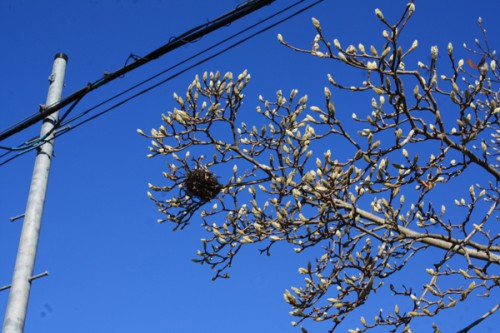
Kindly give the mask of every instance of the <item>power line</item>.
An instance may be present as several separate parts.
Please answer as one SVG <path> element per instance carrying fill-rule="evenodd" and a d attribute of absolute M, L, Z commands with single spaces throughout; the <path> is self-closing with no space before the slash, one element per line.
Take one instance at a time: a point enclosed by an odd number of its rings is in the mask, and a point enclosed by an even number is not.
<path fill-rule="evenodd" d="M 41 108 L 40 112 L 36 113 L 31 116 L 1 132 L 0 133 L 0 141 L 5 139 L 27 128 L 78 99 L 83 97 L 88 93 L 108 83 L 145 64 L 160 57 L 165 54 L 186 44 L 196 41 L 207 34 L 231 23 L 236 20 L 253 12 L 275 1 L 276 0 L 250 0 L 231 11 L 207 23 L 198 26 L 174 38 L 167 43 L 143 57 L 139 57 L 133 62 L 112 73 L 106 75 L 74 93 L 56 103 Z"/>
<path fill-rule="evenodd" d="M 152 80 L 164 74 L 194 58 L 238 36 L 242 33 L 247 31 L 289 10 L 306 0 L 300 0 L 293 4 L 248 27 L 180 62 L 115 95 L 78 114 L 67 121 L 60 124 L 61 127 L 55 135 L 58 137 L 67 133 L 93 120 L 144 94 L 158 87 L 188 71 L 230 50 L 255 37 L 298 15 L 326 0 L 318 0 L 313 3 L 266 27 L 244 38 L 213 54 L 164 79 L 159 82 L 148 87 L 94 115 L 72 126 L 70 124 L 90 113 L 99 107 Z M 29 148 L 0 163 L 1 166 L 26 153 L 37 148 L 38 145 Z"/>
<path fill-rule="evenodd" d="M 275 13 L 265 18 L 214 44 L 195 54 L 160 72 L 142 81 L 103 101 L 79 114 L 76 118 L 81 118 L 95 109 L 127 93 L 168 72 L 193 59 L 203 54 L 252 29 L 287 11 L 307 0 L 299 0 L 291 5 L 282 9 Z M 26 150 L 30 151 L 38 147 L 40 141 L 43 145 L 43 138 L 35 138 L 14 148 L 0 146 L 0 149 L 6 150 L 8 151 L 0 156 L 0 159 L 15 151 L 23 151 L 20 155 L 26 154 Z M 63 120 L 71 111 L 74 107 L 76 103 L 75 102 L 59 121 L 60 125 Z M 75 119 L 73 118 L 68 123 Z M 77 102 L 81 99 L 80 97 Z"/>
<path fill-rule="evenodd" d="M 64 131 L 59 132 L 59 136 L 67 133 L 86 123 L 91 121 L 107 113 L 132 100 L 160 86 L 169 81 L 194 68 L 222 54 L 259 35 L 294 17 L 326 0 L 317 0 L 316 2 L 301 9 L 292 14 L 287 17 L 276 22 L 236 42 L 216 53 L 197 62 L 178 72 L 145 89 L 144 89 L 133 95 L 90 117 L 80 122 Z M 66 123 L 61 125 L 64 126 L 80 117 L 78 116 L 71 119 Z M 80 114 L 87 114 L 86 110 Z M 92 110 L 96 108 L 93 107 L 87 110 Z M 158 77 L 156 75 L 152 77 Z M 101 103 L 97 105 L 103 105 Z"/>
<path fill-rule="evenodd" d="M 167 73 L 176 68 L 219 46 L 258 26 L 283 13 L 302 3 L 307 0 L 300 0 L 285 8 L 271 15 L 228 37 L 216 43 L 193 55 L 144 80 L 99 103 L 67 121 L 69 123 L 75 120 L 75 118 L 81 118 L 95 109 L 106 104 L 115 99 L 147 83 L 162 75 Z M 189 68 L 180 73 L 179 75 L 183 73 L 187 70 L 193 68 L 189 66 Z M 169 80 L 174 78 L 172 76 Z M 197 66 L 198 64 L 192 65 Z M 204 61 L 199 63 L 206 62 Z M 205 60 L 208 61 L 209 59 Z"/>
<path fill-rule="evenodd" d="M 58 133 L 57 128 L 61 122 L 66 118 L 73 109 L 83 97 L 82 95 L 79 99 L 75 100 L 62 117 L 60 117 L 57 124 L 47 133 L 41 137 L 37 137 L 17 147 L 11 148 L 4 147 L 0 147 L 2 149 L 7 150 L 7 152 L 0 155 L 0 159 L 14 152 L 19 151 L 17 154 L 1 162 L 0 163 L 0 167 L 17 158 L 33 150 L 37 149 L 41 146 L 47 142 L 47 137 L 54 133 L 56 137 Z"/>

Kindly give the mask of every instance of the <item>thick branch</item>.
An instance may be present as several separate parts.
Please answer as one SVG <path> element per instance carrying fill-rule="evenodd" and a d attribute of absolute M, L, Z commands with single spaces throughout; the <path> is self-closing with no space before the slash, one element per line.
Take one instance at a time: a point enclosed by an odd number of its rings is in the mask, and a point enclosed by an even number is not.
<path fill-rule="evenodd" d="M 457 332 L 458 333 L 463 333 L 470 332 L 468 331 L 477 325 L 489 316 L 493 314 L 495 312 L 500 308 L 500 303 L 499 303 L 486 313 L 480 318 L 476 320 L 472 323 L 466 327 Z"/>
<path fill-rule="evenodd" d="M 361 217 L 376 223 L 382 226 L 387 226 L 387 228 L 394 228 L 395 231 L 407 238 L 414 239 L 420 242 L 436 247 L 447 250 L 452 250 L 463 255 L 497 264 L 500 264 L 500 255 L 494 254 L 487 251 L 481 251 L 473 248 L 461 246 L 460 241 L 453 239 L 448 240 L 442 239 L 440 235 L 427 234 L 419 233 L 408 228 L 400 226 L 395 227 L 384 219 L 364 210 L 358 208 L 348 203 L 338 199 L 333 199 L 336 206 L 350 211 L 354 211 Z"/>

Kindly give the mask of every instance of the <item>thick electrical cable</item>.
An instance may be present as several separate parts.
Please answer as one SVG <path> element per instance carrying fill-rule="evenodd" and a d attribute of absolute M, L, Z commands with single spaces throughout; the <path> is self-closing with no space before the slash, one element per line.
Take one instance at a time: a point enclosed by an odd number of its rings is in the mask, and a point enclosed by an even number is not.
<path fill-rule="evenodd" d="M 257 36 L 298 15 L 326 0 L 318 0 L 311 4 L 268 26 L 256 32 L 205 58 L 172 75 L 149 87 L 140 91 L 133 95 L 84 120 L 74 125 L 68 125 L 79 119 L 99 107 L 152 80 L 167 72 L 208 51 L 262 23 L 269 20 L 301 3 L 306 0 L 301 0 L 259 22 L 219 42 L 176 64 L 127 89 L 84 111 L 65 122 L 59 122 L 64 128 L 55 133 L 56 138 L 63 135 L 93 120 L 146 93 L 158 87 L 190 70 L 228 51 Z M 37 145 L 19 153 L 7 160 L 0 163 L 1 166 L 22 155 L 37 148 Z"/>
<path fill-rule="evenodd" d="M 130 101 L 162 85 L 167 82 L 192 69 L 224 53 L 257 36 L 296 16 L 318 4 L 326 0 L 317 0 L 317 1 L 307 6 L 285 18 L 278 21 L 250 35 L 235 43 L 212 55 L 199 61 L 176 73 L 145 89 L 94 115 L 72 126 L 67 131 L 61 132 L 61 135 L 65 134 L 105 114 Z"/>
<path fill-rule="evenodd" d="M 102 86 L 151 61 L 156 59 L 167 53 L 184 45 L 198 40 L 205 35 L 231 23 L 236 20 L 249 14 L 275 1 L 276 0 L 250 0 L 231 11 L 211 21 L 196 27 L 186 32 L 179 36 L 172 38 L 169 42 L 149 53 L 143 57 L 139 57 L 133 62 L 121 68 L 116 71 L 105 75 L 96 81 L 90 83 L 85 87 L 53 104 L 41 108 L 40 112 L 33 115 L 27 118 L 22 122 L 12 126 L 0 133 L 0 141 L 5 139 L 31 126 L 51 114 L 71 103 L 77 99 Z"/>
<path fill-rule="evenodd" d="M 96 109 L 137 88 L 165 74 L 178 67 L 221 45 L 256 27 L 268 21 L 302 3 L 307 0 L 300 0 L 285 8 L 271 15 L 228 37 L 177 63 L 158 73 L 142 81 L 99 103 L 67 121 L 68 123 L 82 117 Z"/>

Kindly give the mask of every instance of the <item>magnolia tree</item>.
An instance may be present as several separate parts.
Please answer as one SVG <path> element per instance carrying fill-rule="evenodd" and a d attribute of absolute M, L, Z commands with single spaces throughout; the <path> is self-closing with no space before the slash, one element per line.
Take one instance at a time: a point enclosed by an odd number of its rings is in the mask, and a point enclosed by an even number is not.
<path fill-rule="evenodd" d="M 332 45 L 325 36 L 318 21 L 312 20 L 317 33 L 310 50 L 292 47 L 279 35 L 278 40 L 288 48 L 330 61 L 336 61 L 366 76 L 361 86 L 345 86 L 328 74 L 329 83 L 320 106 L 308 106 L 307 96 L 298 97 L 296 89 L 285 95 L 279 90 L 273 100 L 260 99 L 252 124 L 241 122 L 245 89 L 251 77 L 246 71 L 239 75 L 212 73 L 195 78 L 184 97 L 174 94 L 177 107 L 163 117 L 163 125 L 147 134 L 139 130 L 140 134 L 152 140 L 150 157 L 165 156 L 168 160 L 164 184 L 150 186 L 152 192 L 168 192 L 166 201 L 148 193 L 164 217 L 161 221 L 173 223 L 176 229 L 182 229 L 194 219 L 200 220 L 207 233 L 195 260 L 214 269 L 214 278 L 225 278 L 239 251 L 246 245 L 258 243 L 261 252 L 269 254 L 278 243 L 290 243 L 296 253 L 310 254 L 311 260 L 298 270 L 304 277 L 304 284 L 285 291 L 284 300 L 292 306 L 293 325 L 302 325 L 305 320 L 331 322 L 331 332 L 351 313 L 365 304 L 374 293 L 385 288 L 394 295 L 391 310 L 360 318 L 360 325 L 351 332 L 362 332 L 379 326 L 389 331 L 410 332 L 415 320 L 446 312 L 462 301 L 476 302 L 478 297 L 489 296 L 500 283 L 498 272 L 500 254 L 498 216 L 500 170 L 499 81 L 498 58 L 485 39 L 473 49 L 465 48 L 476 61 L 455 59 L 453 47 L 450 43 L 438 63 L 438 46 L 431 47 L 428 64 L 408 60 L 418 46 L 416 41 L 407 49 L 401 45 L 401 34 L 416 9 L 411 1 L 396 24 L 388 23 L 379 9 L 374 12 L 384 27 L 385 44 L 378 46 L 342 46 L 336 38 Z M 366 110 L 346 120 L 337 115 L 331 93 L 332 89 L 348 90 L 354 94 L 369 94 L 374 96 Z M 422 253 L 431 253 L 435 261 L 422 273 L 428 280 L 422 284 L 395 283 L 392 276 L 412 267 L 412 260 Z M 467 331 L 498 310 L 497 305 L 463 330 Z M 327 147 L 339 147 L 351 155 L 342 159 L 334 158 L 336 149 Z M 468 195 L 452 197 L 461 190 Z"/>

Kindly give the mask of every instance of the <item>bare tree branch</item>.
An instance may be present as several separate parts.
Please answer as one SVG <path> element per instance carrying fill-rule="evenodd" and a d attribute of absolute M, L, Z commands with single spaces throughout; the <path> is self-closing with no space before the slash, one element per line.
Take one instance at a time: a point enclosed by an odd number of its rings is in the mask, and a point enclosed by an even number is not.
<path fill-rule="evenodd" d="M 491 309 L 491 310 L 486 313 L 480 318 L 476 320 L 472 323 L 466 327 L 456 332 L 459 333 L 465 333 L 469 332 L 469 331 L 495 312 L 500 308 L 500 303 L 496 305 Z"/>
<path fill-rule="evenodd" d="M 207 234 L 194 261 L 214 269 L 214 279 L 226 278 L 241 249 L 249 244 L 259 244 L 261 253 L 270 254 L 278 243 L 291 244 L 295 253 L 309 252 L 310 260 L 297 270 L 304 278 L 303 285 L 285 290 L 284 299 L 291 307 L 294 327 L 309 321 L 330 321 L 332 333 L 381 289 L 389 289 L 394 309 L 361 317 L 362 327 L 348 332 L 363 332 L 376 327 L 384 327 L 391 332 L 410 332 L 412 324 L 422 318 L 437 316 L 443 311 L 450 312 L 461 302 L 479 302 L 500 286 L 500 235 L 498 231 L 500 194 L 500 74 L 497 54 L 491 50 L 481 22 L 484 43 L 464 51 L 482 59 L 471 72 L 465 69 L 451 43 L 446 48 L 446 65 L 438 56 L 439 46 L 430 47 L 430 61 L 412 66 L 407 58 L 419 48 L 417 40 L 408 48 L 402 46 L 401 35 L 416 10 L 411 0 L 395 24 L 390 24 L 378 8 L 375 13 L 383 28 L 384 43 L 380 46 L 349 45 L 344 48 L 337 39 L 326 38 L 318 20 L 311 20 L 316 32 L 310 49 L 289 45 L 280 34 L 277 39 L 292 50 L 339 64 L 366 76 L 359 86 L 338 82 L 329 73 L 322 106 L 309 106 L 307 94 L 299 98 L 297 89 L 286 95 L 280 90 L 273 99 L 262 97 L 249 123 L 242 122 L 244 91 L 251 78 L 246 71 L 237 76 L 217 72 L 195 77 L 184 97 L 174 94 L 176 108 L 162 116 L 163 125 L 149 133 L 138 132 L 151 141 L 149 157 L 162 156 L 168 161 L 161 185 L 148 184 L 152 193 L 148 194 L 163 215 L 159 222 L 171 222 L 175 229 L 183 229 L 198 215 Z M 371 104 L 348 120 L 338 116 L 330 88 L 348 93 L 372 95 Z M 386 283 L 393 276 L 410 267 L 414 258 L 425 251 L 428 267 L 418 274 L 428 282 L 418 285 L 409 282 Z M 499 305 L 467 327 L 464 332 L 475 326 L 498 309 Z M 168 193 L 167 199 L 159 199 L 155 193 Z M 343 115 L 350 106 L 341 106 Z M 335 150 L 338 146 L 342 149 L 341 157 Z"/>

